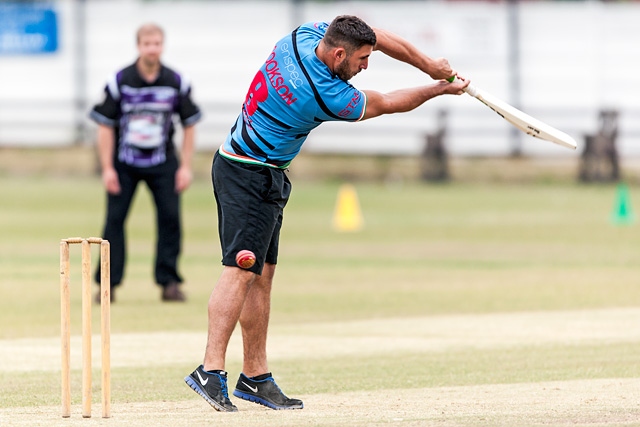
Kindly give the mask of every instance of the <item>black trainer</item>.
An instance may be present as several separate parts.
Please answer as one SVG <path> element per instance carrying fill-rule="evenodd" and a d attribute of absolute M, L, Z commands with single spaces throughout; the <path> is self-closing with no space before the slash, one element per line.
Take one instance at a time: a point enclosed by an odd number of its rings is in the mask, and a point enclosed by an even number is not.
<path fill-rule="evenodd" d="M 185 378 L 185 382 L 195 391 L 200 395 L 215 409 L 222 412 L 238 412 L 237 408 L 230 400 L 228 396 L 227 379 L 227 373 L 223 371 L 220 373 L 207 373 L 201 364 L 196 370 Z"/>
<path fill-rule="evenodd" d="M 241 373 L 237 383 L 233 395 L 246 400 L 261 404 L 270 408 L 278 410 L 285 409 L 303 409 L 303 403 L 301 400 L 288 398 L 280 389 L 270 373 L 259 376 L 252 379 Z"/>

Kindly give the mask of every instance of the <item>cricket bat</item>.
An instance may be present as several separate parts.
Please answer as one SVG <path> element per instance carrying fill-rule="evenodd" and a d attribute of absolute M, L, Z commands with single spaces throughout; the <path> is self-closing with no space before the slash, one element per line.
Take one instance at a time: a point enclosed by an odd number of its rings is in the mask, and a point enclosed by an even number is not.
<path fill-rule="evenodd" d="M 540 139 L 552 142 L 571 149 L 577 149 L 576 141 L 569 135 L 521 111 L 487 92 L 469 84 L 464 90 L 467 94 L 475 98 L 484 104 L 514 126 L 527 134 Z M 448 80 L 452 83 L 455 79 L 455 75 Z"/>

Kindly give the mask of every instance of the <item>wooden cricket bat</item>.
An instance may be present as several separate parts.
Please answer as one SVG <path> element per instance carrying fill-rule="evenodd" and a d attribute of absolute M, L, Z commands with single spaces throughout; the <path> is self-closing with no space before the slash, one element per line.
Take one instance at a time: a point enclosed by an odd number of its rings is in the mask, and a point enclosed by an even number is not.
<path fill-rule="evenodd" d="M 527 134 L 540 139 L 552 142 L 571 149 L 577 149 L 576 141 L 569 135 L 521 111 L 487 92 L 469 84 L 465 89 L 466 93 L 480 101 L 514 126 Z M 454 82 L 455 76 L 447 80 Z"/>

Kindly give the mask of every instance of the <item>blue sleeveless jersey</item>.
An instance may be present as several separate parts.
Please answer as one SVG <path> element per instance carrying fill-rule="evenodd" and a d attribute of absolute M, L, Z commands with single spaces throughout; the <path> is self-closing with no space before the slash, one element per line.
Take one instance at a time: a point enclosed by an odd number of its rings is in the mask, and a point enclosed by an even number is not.
<path fill-rule="evenodd" d="M 306 23 L 278 42 L 252 81 L 240 114 L 220 150 L 221 155 L 238 161 L 263 164 L 276 167 L 286 167 L 299 152 L 309 133 L 324 121 L 358 121 L 364 116 L 366 101 L 365 94 L 333 74 L 330 70 L 316 55 L 315 50 L 329 25 L 325 22 Z"/>

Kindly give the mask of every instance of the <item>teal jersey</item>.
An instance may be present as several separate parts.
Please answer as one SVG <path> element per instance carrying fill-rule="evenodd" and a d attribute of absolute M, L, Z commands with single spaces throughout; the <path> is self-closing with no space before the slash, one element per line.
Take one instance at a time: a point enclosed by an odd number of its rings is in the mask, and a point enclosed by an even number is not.
<path fill-rule="evenodd" d="M 309 133 L 324 121 L 358 121 L 365 115 L 366 95 L 335 75 L 317 56 L 315 51 L 328 26 L 325 22 L 312 22 L 301 26 L 277 42 L 267 59 L 253 79 L 239 115 L 220 151 L 223 156 L 244 162 L 265 164 L 277 167 L 286 167 L 299 152 Z"/>

